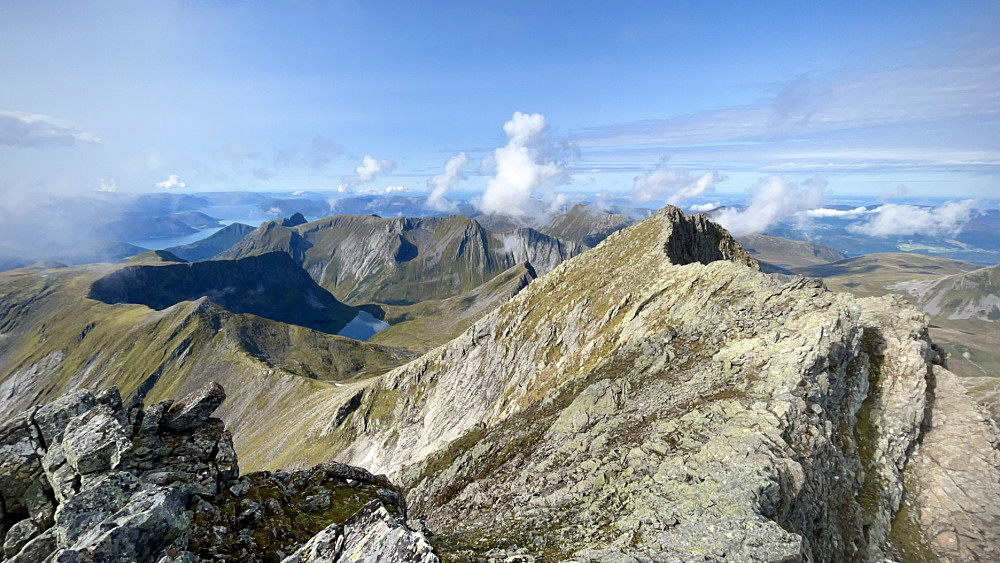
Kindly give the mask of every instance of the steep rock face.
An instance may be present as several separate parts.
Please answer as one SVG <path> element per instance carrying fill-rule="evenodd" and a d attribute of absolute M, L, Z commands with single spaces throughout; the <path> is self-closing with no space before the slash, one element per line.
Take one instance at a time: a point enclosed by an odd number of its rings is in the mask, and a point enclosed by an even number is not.
<path fill-rule="evenodd" d="M 393 553 L 396 561 L 434 562 L 438 560 L 424 536 L 405 527 L 406 505 L 401 493 L 384 477 L 342 464 L 322 465 L 302 472 L 254 473 L 239 478 L 235 450 L 221 420 L 210 417 L 226 396 L 220 385 L 211 384 L 176 402 L 164 401 L 145 409 L 139 400 L 125 407 L 115 387 L 96 396 L 85 389 L 62 397 L 50 404 L 29 410 L 0 424 L 0 490 L 4 502 L 0 522 L 5 557 L 11 561 L 196 561 L 200 559 L 250 561 L 278 561 L 304 544 L 317 544 L 309 538 L 330 528 L 344 528 L 351 557 L 370 558 Z"/>
<path fill-rule="evenodd" d="M 182 301 L 192 301 L 204 296 L 234 313 L 250 313 L 274 320 L 300 325 L 332 334 L 338 332 L 357 314 L 356 310 L 342 303 L 320 287 L 282 251 L 235 260 L 224 260 L 179 264 L 126 266 L 94 281 L 88 297 L 108 303 L 138 303 L 160 310 Z"/>
<path fill-rule="evenodd" d="M 668 207 L 650 219 L 612 235 L 597 248 L 563 264 L 474 325 L 457 340 L 363 388 L 358 406 L 322 431 L 330 442 L 345 444 L 340 458 L 381 470 L 409 466 L 399 477 L 409 487 L 413 510 L 441 535 L 445 551 L 459 557 L 516 553 L 515 544 L 547 558 L 691 560 L 703 557 L 754 560 L 877 560 L 881 555 L 903 495 L 902 471 L 920 433 L 929 365 L 937 356 L 926 337 L 925 319 L 898 299 L 857 299 L 827 292 L 819 282 L 800 281 L 783 286 L 756 271 L 754 260 L 722 229 L 700 217 L 688 217 Z"/>
<path fill-rule="evenodd" d="M 472 290 L 512 267 L 528 260 L 539 274 L 545 273 L 562 261 L 583 251 L 583 246 L 546 236 L 530 229 L 519 229 L 506 233 L 491 233 L 473 220 L 460 216 L 420 219 L 393 218 L 385 219 L 376 216 L 342 215 L 308 223 L 291 229 L 268 223 L 221 256 L 228 258 L 248 256 L 274 250 L 289 252 L 319 284 L 343 301 L 354 304 L 377 302 L 404 305 L 427 300 L 448 298 Z M 285 240 L 300 241 L 296 244 L 284 244 Z"/>

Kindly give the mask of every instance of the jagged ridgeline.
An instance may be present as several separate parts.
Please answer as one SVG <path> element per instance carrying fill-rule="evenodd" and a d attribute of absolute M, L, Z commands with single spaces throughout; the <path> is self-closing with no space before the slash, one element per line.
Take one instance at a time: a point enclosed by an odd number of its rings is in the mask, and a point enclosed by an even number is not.
<path fill-rule="evenodd" d="M 285 252 L 299 264 L 323 287 L 344 302 L 355 305 L 376 302 L 397 305 L 407 305 L 429 300 L 445 299 L 473 290 L 513 267 L 528 262 L 538 275 L 546 273 L 563 261 L 584 251 L 583 245 L 554 238 L 529 228 L 516 229 L 502 233 L 489 232 L 474 220 L 460 216 L 420 219 L 388 218 L 366 215 L 341 215 L 287 228 L 277 222 L 268 222 L 218 258 L 237 258 L 277 251 Z"/>
<path fill-rule="evenodd" d="M 298 377 L 274 362 L 243 353 L 216 360 L 240 332 L 234 325 L 257 317 L 218 311 L 206 298 L 156 311 L 144 306 L 69 299 L 70 288 L 85 288 L 109 271 L 21 270 L 5 277 L 3 303 L 0 346 L 0 400 L 49 403 L 56 389 L 97 388 L 96 378 L 121 379 L 126 398 L 163 362 L 164 373 L 145 403 L 201 387 L 210 375 L 222 377 L 231 397 L 220 409 L 244 468 L 278 470 L 337 460 L 387 475 L 407 493 L 409 515 L 425 521 L 432 542 L 445 559 L 651 561 L 878 561 L 885 556 L 905 560 L 997 560 L 1000 501 L 996 426 L 964 395 L 928 338 L 926 317 L 898 298 L 857 298 L 827 291 L 819 281 L 800 279 L 784 285 L 759 271 L 758 265 L 720 226 L 668 207 L 541 275 L 452 341 L 385 373 L 347 372 L 333 383 Z M 433 231 L 401 228 L 417 221 L 361 218 L 357 225 L 398 244 L 392 256 L 410 257 L 405 242 Z M 303 262 L 321 240 L 306 233 L 322 221 L 292 227 L 269 226 Z M 337 357 L 340 338 L 309 330 L 310 340 L 278 341 L 299 354 L 324 341 L 329 346 L 315 357 Z M 68 305 L 76 322 L 104 314 L 90 331 L 52 331 L 69 323 L 54 310 Z M 216 324 L 189 334 L 181 320 L 200 310 L 220 316 Z M 145 347 L 143 356 L 130 356 L 110 327 L 124 327 Z M 331 244 L 323 259 L 306 267 L 337 269 L 341 244 Z M 119 351 L 101 356 L 90 339 L 97 335 Z M 399 267 L 436 256 L 431 244 Z M 188 333 L 200 347 L 189 353 L 176 346 Z M 941 483 L 962 483 L 942 496 Z M 370 272 L 388 266 L 380 254 Z"/>

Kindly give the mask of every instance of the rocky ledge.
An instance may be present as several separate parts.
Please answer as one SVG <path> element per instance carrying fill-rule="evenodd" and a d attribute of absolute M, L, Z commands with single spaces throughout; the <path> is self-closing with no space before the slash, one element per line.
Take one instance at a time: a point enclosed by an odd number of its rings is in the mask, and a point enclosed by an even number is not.
<path fill-rule="evenodd" d="M 192 562 L 201 560 L 315 562 L 392 560 L 428 563 L 439 560 L 422 534 L 407 529 L 405 497 L 386 477 L 343 464 L 325 464 L 297 472 L 258 472 L 240 476 L 231 436 L 221 420 L 211 416 L 226 397 L 222 387 L 215 382 L 175 402 L 162 400 L 146 409 L 138 398 L 125 406 L 116 387 L 95 395 L 86 389 L 70 393 L 45 406 L 33 408 L 0 423 L 0 536 L 4 537 L 1 559 L 14 562 L 139 561 Z"/>

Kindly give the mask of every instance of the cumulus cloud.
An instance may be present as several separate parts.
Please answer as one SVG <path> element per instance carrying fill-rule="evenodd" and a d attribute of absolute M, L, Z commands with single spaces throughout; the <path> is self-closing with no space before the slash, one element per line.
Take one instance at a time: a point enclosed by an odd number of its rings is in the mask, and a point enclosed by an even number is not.
<path fill-rule="evenodd" d="M 179 175 L 171 174 L 167 180 L 160 182 L 155 183 L 156 187 L 163 189 L 184 188 L 186 187 L 186 183 L 179 180 Z"/>
<path fill-rule="evenodd" d="M 115 179 L 106 180 L 102 178 L 99 183 L 99 187 L 95 189 L 95 191 L 109 193 L 117 191 L 117 187 Z"/>
<path fill-rule="evenodd" d="M 72 146 L 78 144 L 95 144 L 101 141 L 92 133 L 84 131 L 67 121 L 44 115 L 0 110 L 0 146 L 38 147 L 55 146 Z"/>
<path fill-rule="evenodd" d="M 384 187 L 375 187 L 360 189 L 355 193 L 362 194 L 370 194 L 387 195 L 397 193 L 402 193 L 408 191 L 405 186 L 386 186 Z"/>
<path fill-rule="evenodd" d="M 710 171 L 696 178 L 682 168 L 660 168 L 645 176 L 640 176 L 635 178 L 630 197 L 635 202 L 646 202 L 656 200 L 662 200 L 671 205 L 675 205 L 683 201 L 700 195 L 711 190 L 723 178 L 715 171 Z"/>
<path fill-rule="evenodd" d="M 690 206 L 689 211 L 696 213 L 702 213 L 714 210 L 720 206 L 720 202 L 716 202 L 712 203 L 708 203 L 695 205 Z"/>
<path fill-rule="evenodd" d="M 369 155 L 364 155 L 361 166 L 355 167 L 355 177 L 348 179 L 355 183 L 363 183 L 371 181 L 376 175 L 381 174 L 388 173 L 395 169 L 396 163 L 390 160 L 379 160 Z"/>
<path fill-rule="evenodd" d="M 547 126 L 543 114 L 526 114 L 519 111 L 513 114 L 512 119 L 505 123 L 503 127 L 509 142 L 503 147 L 495 149 L 490 160 L 495 168 L 495 175 L 487 180 L 486 190 L 477 203 L 480 210 L 486 213 L 502 213 L 518 216 L 528 213 L 532 209 L 531 198 L 532 192 L 564 175 L 566 169 L 553 158 L 555 147 L 547 141 Z"/>
<path fill-rule="evenodd" d="M 750 190 L 751 198 L 749 205 L 743 210 L 727 208 L 713 215 L 713 220 L 721 224 L 735 236 L 740 236 L 762 232 L 770 226 L 801 211 L 813 209 L 822 205 L 825 194 L 825 181 L 815 179 L 801 187 L 778 176 L 770 176 Z"/>
<path fill-rule="evenodd" d="M 918 235 L 941 236 L 956 236 L 970 220 L 979 202 L 974 199 L 959 201 L 949 201 L 935 208 L 893 204 L 886 204 L 873 211 L 871 219 L 864 223 L 851 224 L 846 228 L 851 232 L 877 237 Z"/>
<path fill-rule="evenodd" d="M 457 204 L 453 201 L 445 199 L 445 194 L 453 188 L 463 176 L 462 170 L 469 161 L 468 154 L 460 152 L 449 159 L 446 163 L 444 172 L 429 179 L 427 183 L 431 190 L 426 203 L 431 208 L 441 212 L 453 211 L 457 210 Z"/>

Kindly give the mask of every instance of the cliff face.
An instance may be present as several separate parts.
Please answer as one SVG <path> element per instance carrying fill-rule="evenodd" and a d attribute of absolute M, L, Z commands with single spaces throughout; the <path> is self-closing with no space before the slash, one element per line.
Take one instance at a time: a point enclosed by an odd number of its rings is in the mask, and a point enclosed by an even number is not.
<path fill-rule="evenodd" d="M 549 237 L 531 229 L 517 229 L 504 233 L 491 233 L 473 220 L 460 216 L 420 219 L 393 218 L 359 215 L 342 215 L 289 228 L 273 223 L 266 224 L 219 257 L 229 258 L 244 257 L 277 250 L 288 253 L 321 285 L 343 301 L 356 305 L 371 302 L 405 305 L 422 301 L 444 299 L 472 290 L 511 268 L 527 261 L 539 275 L 548 272 L 561 262 L 583 251 L 582 245 Z"/>
<path fill-rule="evenodd" d="M 669 207 L 540 278 L 456 340 L 358 390 L 317 436 L 344 447 L 339 457 L 383 472 L 408 467 L 397 476 L 410 489 L 411 510 L 441 535 L 446 553 L 463 558 L 485 553 L 514 554 L 518 545 L 549 558 L 617 559 L 621 558 L 785 560 L 877 560 L 900 543 L 911 549 L 926 547 L 922 535 L 889 537 L 903 498 L 903 470 L 917 445 L 927 409 L 927 384 L 939 356 L 927 338 L 925 318 L 898 299 L 858 299 L 825 291 L 820 282 L 801 280 L 783 286 L 755 270 L 755 263 L 722 228 Z"/>
<path fill-rule="evenodd" d="M 213 383 L 175 402 L 166 400 L 145 409 L 139 400 L 124 406 L 115 387 L 96 396 L 85 389 L 59 398 L 50 404 L 30 410 L 0 423 L 0 531 L 6 560 L 23 563 L 41 561 L 192 561 L 205 560 L 329 562 L 394 554 L 393 560 L 432 563 L 439 560 L 423 536 L 405 527 L 406 505 L 401 493 L 384 477 L 342 464 L 325 465 L 294 473 L 254 473 L 240 477 L 232 441 L 221 420 L 210 417 L 226 396 L 220 385 Z"/>
<path fill-rule="evenodd" d="M 357 310 L 341 303 L 315 283 L 285 252 L 274 252 L 236 260 L 222 260 L 177 264 L 125 266 L 95 281 L 91 287 L 88 297 L 107 303 L 137 303 L 161 310 L 183 301 L 192 301 L 204 296 L 233 313 L 248 313 L 283 322 L 297 324 L 332 334 L 337 333 L 357 314 Z"/>

